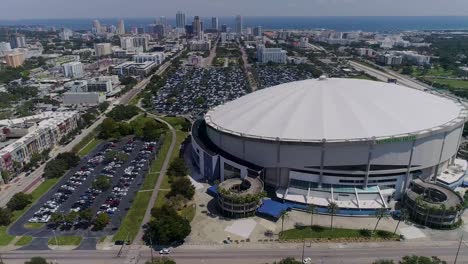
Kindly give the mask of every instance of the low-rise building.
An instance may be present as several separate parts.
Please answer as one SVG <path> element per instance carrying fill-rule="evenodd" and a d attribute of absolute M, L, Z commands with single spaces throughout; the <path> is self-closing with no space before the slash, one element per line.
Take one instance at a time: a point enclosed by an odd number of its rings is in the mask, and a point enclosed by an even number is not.
<path fill-rule="evenodd" d="M 79 113 L 75 111 L 67 111 L 65 112 L 44 112 L 40 114 L 16 119 L 0 120 L 0 125 L 1 133 L 6 138 L 12 140 L 12 143 L 7 145 L 0 150 L 0 169 L 11 172 L 21 169 L 25 164 L 29 163 L 34 153 L 40 153 L 48 149 L 52 149 L 60 140 L 64 136 L 76 129 L 79 117 Z"/>
<path fill-rule="evenodd" d="M 101 92 L 68 92 L 63 94 L 63 104 L 66 105 L 79 105 L 92 106 L 97 105 L 105 101 L 106 97 L 105 93 Z"/>
<path fill-rule="evenodd" d="M 194 51 L 209 51 L 211 48 L 211 44 L 209 41 L 201 40 L 193 40 L 188 43 L 189 50 Z"/>
<path fill-rule="evenodd" d="M 143 63 L 129 62 L 125 62 L 121 64 L 115 66 L 111 66 L 110 68 L 112 74 L 116 74 L 120 76 L 145 76 L 149 74 L 159 65 L 154 62 L 148 61 Z"/>
<path fill-rule="evenodd" d="M 107 56 L 108 55 L 112 54 L 112 50 L 111 45 L 110 43 L 99 43 L 95 44 L 95 53 L 97 57 Z"/>
<path fill-rule="evenodd" d="M 403 57 L 398 55 L 392 54 L 388 54 L 388 53 L 386 54 L 379 54 L 376 58 L 377 63 L 384 65 L 401 65 L 403 61 Z"/>
<path fill-rule="evenodd" d="M 133 56 L 133 61 L 137 63 L 142 63 L 150 61 L 150 62 L 154 62 L 159 65 L 160 64 L 162 64 L 165 58 L 165 56 L 163 52 L 156 52 L 152 53 L 146 53 L 138 54 Z"/>
<path fill-rule="evenodd" d="M 87 86 L 87 91 L 90 92 L 96 92 L 107 93 L 111 93 L 113 89 L 112 82 L 110 79 L 105 80 L 93 79 L 91 80 L 89 80 Z"/>

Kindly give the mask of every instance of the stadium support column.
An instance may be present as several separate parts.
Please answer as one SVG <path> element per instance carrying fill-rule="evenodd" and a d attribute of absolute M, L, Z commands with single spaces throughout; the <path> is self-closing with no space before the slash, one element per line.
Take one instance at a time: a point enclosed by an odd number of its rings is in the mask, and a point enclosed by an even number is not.
<path fill-rule="evenodd" d="M 280 138 L 277 137 L 276 139 L 277 145 L 276 162 L 276 176 L 277 186 L 281 186 L 281 176 L 280 159 Z M 288 176 L 288 184 L 289 182 L 289 174 Z"/>
<path fill-rule="evenodd" d="M 437 166 L 436 167 L 435 172 L 433 176 L 432 181 L 436 182 L 437 177 L 439 174 L 440 169 L 441 165 L 442 158 L 445 144 L 446 138 L 448 133 L 446 132 L 445 131 L 444 135 L 441 148 L 439 157 Z"/>
<path fill-rule="evenodd" d="M 366 171 L 364 183 L 364 188 L 365 190 L 368 186 L 368 180 L 371 167 L 372 155 L 372 154 L 374 147 L 375 142 L 375 138 L 373 138 L 369 145 L 368 157 L 367 162 Z"/>
<path fill-rule="evenodd" d="M 413 140 L 413 142 L 412 146 L 408 163 L 407 170 L 405 177 L 404 182 L 402 193 L 406 192 L 407 188 L 408 189 L 410 178 L 410 173 L 412 164 L 413 156 L 414 151 L 416 143 L 416 140 Z"/>
<path fill-rule="evenodd" d="M 320 169 L 320 173 L 318 187 L 320 188 L 322 187 L 323 179 L 323 175 L 324 163 L 326 151 L 325 149 L 326 139 L 322 139 L 321 154 Z"/>

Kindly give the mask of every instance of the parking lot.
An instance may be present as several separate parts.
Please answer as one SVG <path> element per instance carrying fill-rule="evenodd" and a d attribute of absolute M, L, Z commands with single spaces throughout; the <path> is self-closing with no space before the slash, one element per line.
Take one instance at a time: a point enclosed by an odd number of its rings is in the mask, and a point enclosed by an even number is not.
<path fill-rule="evenodd" d="M 271 66 L 267 65 L 260 66 L 255 66 L 254 70 L 258 85 L 258 88 L 261 89 L 285 83 L 302 80 L 314 78 L 313 74 L 306 70 L 301 69 L 296 65 L 275 65 Z"/>
<path fill-rule="evenodd" d="M 127 137 L 117 142 L 109 142 L 101 144 L 92 152 L 81 160 L 78 166 L 70 171 L 46 194 L 23 215 L 17 222 L 13 224 L 9 231 L 10 235 L 27 235 L 35 237 L 51 237 L 55 235 L 76 235 L 86 237 L 98 237 L 111 234 L 116 231 L 128 210 L 135 195 L 140 187 L 160 144 L 156 142 L 144 142 Z M 93 231 L 89 222 L 78 217 L 72 224 L 65 222 L 65 216 L 71 212 L 79 212 L 90 208 L 94 217 L 98 214 L 109 214 L 110 222 L 102 231 Z M 111 187 L 102 191 L 92 185 L 98 176 L 108 178 Z M 63 216 L 64 220 L 59 222 L 57 226 L 51 223 L 51 216 L 55 213 Z M 47 223 L 44 227 L 37 229 L 29 229 L 24 226 L 28 223 Z"/>
<path fill-rule="evenodd" d="M 168 77 L 166 84 L 158 91 L 158 95 L 154 99 L 154 108 L 156 112 L 172 115 L 190 115 L 195 116 L 204 111 L 213 107 L 217 106 L 245 95 L 248 91 L 247 81 L 244 73 L 241 68 L 237 67 L 219 68 L 204 68 L 180 67 L 173 75 Z"/>

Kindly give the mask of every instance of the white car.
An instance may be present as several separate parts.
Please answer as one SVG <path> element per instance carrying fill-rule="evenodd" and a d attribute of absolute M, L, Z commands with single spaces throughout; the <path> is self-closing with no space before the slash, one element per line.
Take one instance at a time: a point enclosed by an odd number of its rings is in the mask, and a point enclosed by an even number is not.
<path fill-rule="evenodd" d="M 303 262 L 305 264 L 311 264 L 312 263 L 312 259 L 309 257 L 305 258 L 304 257 Z"/>
<path fill-rule="evenodd" d="M 169 254 L 170 253 L 170 249 L 168 248 L 164 248 L 160 250 L 159 253 L 160 254 Z"/>

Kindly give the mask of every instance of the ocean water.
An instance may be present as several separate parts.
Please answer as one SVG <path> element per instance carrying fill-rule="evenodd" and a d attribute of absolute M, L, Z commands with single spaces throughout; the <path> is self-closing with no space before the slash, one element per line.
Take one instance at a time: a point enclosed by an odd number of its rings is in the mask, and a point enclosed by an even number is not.
<path fill-rule="evenodd" d="M 318 29 L 316 28 L 331 29 L 341 31 L 354 31 L 358 30 L 374 32 L 392 32 L 408 30 L 468 30 L 468 16 L 434 16 L 398 17 L 394 16 L 382 17 L 373 16 L 361 17 L 348 17 L 343 17 L 244 17 L 244 27 L 250 27 L 261 26 L 266 29 Z M 35 25 L 47 27 L 68 28 L 75 30 L 86 30 L 91 28 L 93 18 L 87 19 L 40 19 L 18 20 L 0 20 L 0 25 L 25 25 L 30 26 Z M 125 24 L 127 28 L 135 27 L 143 27 L 154 22 L 157 18 L 125 18 Z M 220 25 L 227 24 L 229 27 L 233 27 L 234 21 L 234 17 L 220 17 L 219 20 Z M 117 24 L 118 18 L 104 18 L 98 20 L 104 25 Z M 211 22 L 209 18 L 205 18 L 204 22 L 207 28 L 211 27 Z M 173 25 L 175 24 L 175 18 L 168 18 L 168 22 Z M 187 24 L 191 21 L 193 17 L 187 17 Z"/>

